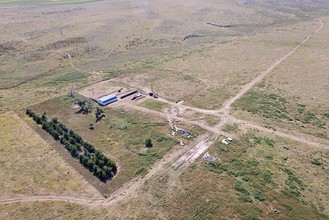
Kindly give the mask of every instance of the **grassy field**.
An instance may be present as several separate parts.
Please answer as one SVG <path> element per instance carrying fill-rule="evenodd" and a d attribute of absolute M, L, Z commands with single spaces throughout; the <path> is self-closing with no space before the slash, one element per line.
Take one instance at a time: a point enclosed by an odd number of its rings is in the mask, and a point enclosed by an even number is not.
<path fill-rule="evenodd" d="M 65 163 L 59 154 L 20 118 L 14 112 L 10 112 L 5 114 L 0 115 L 1 128 L 0 135 L 0 158 L 2 166 L 0 173 L 0 193 L 2 198 L 29 195 L 72 195 L 95 198 L 99 197 L 99 193 L 81 177 L 78 173 Z"/>
<path fill-rule="evenodd" d="M 69 213 L 80 211 L 86 207 L 78 205 L 64 202 L 31 202 L 29 203 L 12 204 L 6 205 L 0 205 L 0 218 L 3 219 L 13 220 L 20 219 L 55 219 L 53 218 L 60 219 L 68 219 Z M 28 215 L 25 214 L 28 213 Z"/>
<path fill-rule="evenodd" d="M 228 147 L 219 143 L 213 145 L 210 149 L 210 154 L 220 158 L 219 163 L 207 164 L 201 160 L 189 167 L 172 186 L 171 174 L 164 174 L 149 182 L 137 198 L 126 205 L 140 202 L 146 196 L 151 203 L 151 209 L 156 210 L 166 219 L 224 219 L 228 218 L 247 219 L 327 219 L 329 211 L 329 197 L 327 191 L 328 163 L 329 159 L 328 151 L 313 149 L 305 145 L 288 140 L 265 135 L 260 133 L 248 132 L 236 139 Z M 168 193 L 168 187 L 173 187 L 172 193 Z M 144 202 L 142 207 L 150 205 Z"/>
<path fill-rule="evenodd" d="M 140 106 L 153 110 L 159 111 L 163 111 L 165 109 L 170 107 L 170 105 L 166 103 L 161 102 L 151 99 L 150 99 L 143 101 L 140 105 Z"/>
<path fill-rule="evenodd" d="M 129 219 L 134 212 L 134 218 L 150 219 L 154 218 L 167 219 L 225 219 L 229 218 L 244 219 L 327 219 L 329 212 L 329 200 L 327 182 L 329 170 L 328 164 L 329 160 L 328 151 L 317 149 L 289 140 L 249 131 L 235 139 L 229 147 L 218 142 L 209 149 L 210 154 L 221 158 L 218 163 L 208 164 L 200 159 L 189 167 L 179 178 L 173 173 L 162 173 L 149 180 L 141 190 L 137 192 L 135 197 L 111 207 L 108 211 L 112 213 L 113 218 L 119 217 Z M 106 215 L 106 211 L 96 210 L 92 212 L 74 213 L 74 217 L 91 217 L 100 218 L 101 214 Z"/>
<path fill-rule="evenodd" d="M 93 2 L 98 0 L 0 0 L 0 4 L 13 5 L 33 5 L 46 4 L 50 5 L 55 4 L 74 4 L 78 3 Z"/>
<path fill-rule="evenodd" d="M 37 129 L 43 137 L 64 154 L 65 159 L 72 162 L 71 164 L 99 189 L 103 194 L 107 194 L 113 191 L 132 178 L 138 175 L 144 175 L 152 164 L 159 159 L 177 143 L 170 137 L 171 131 L 169 126 L 165 120 L 160 118 L 124 109 L 119 109 L 103 108 L 106 116 L 99 122 L 95 122 L 95 117 L 93 113 L 86 115 L 76 114 L 77 109 L 73 108 L 72 99 L 67 97 L 62 97 L 50 100 L 31 107 L 35 112 L 41 113 L 46 112 L 49 117 L 56 117 L 63 123 L 74 130 L 86 140 L 115 161 L 119 168 L 118 174 L 114 179 L 107 182 L 106 184 L 102 183 L 85 171 L 80 165 L 73 162 L 66 150 L 61 146 L 57 146 L 46 133 L 39 128 Z M 153 143 L 153 147 L 149 149 L 145 147 L 145 141 L 149 137 Z M 94 123 L 94 131 L 88 128 L 90 123 Z M 199 132 L 198 128 L 193 128 L 195 134 Z M 29 123 L 33 123 L 30 119 Z"/>

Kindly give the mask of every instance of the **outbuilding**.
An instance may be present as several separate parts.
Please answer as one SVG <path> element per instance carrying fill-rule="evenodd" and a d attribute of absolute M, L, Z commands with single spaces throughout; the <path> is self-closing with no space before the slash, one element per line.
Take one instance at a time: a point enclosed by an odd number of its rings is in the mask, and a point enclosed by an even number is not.
<path fill-rule="evenodd" d="M 108 95 L 101 98 L 97 101 L 99 105 L 104 106 L 106 106 L 107 105 L 115 102 L 119 100 L 118 99 L 116 95 L 117 94 L 110 94 L 112 95 Z"/>

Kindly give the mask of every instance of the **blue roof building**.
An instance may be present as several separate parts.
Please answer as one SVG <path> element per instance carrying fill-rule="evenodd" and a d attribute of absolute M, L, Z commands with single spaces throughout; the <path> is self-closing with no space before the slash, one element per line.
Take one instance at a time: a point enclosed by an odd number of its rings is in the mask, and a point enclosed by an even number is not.
<path fill-rule="evenodd" d="M 99 105 L 104 106 L 105 106 L 114 102 L 118 101 L 116 94 L 110 94 L 112 95 L 108 95 L 101 98 L 97 101 Z"/>

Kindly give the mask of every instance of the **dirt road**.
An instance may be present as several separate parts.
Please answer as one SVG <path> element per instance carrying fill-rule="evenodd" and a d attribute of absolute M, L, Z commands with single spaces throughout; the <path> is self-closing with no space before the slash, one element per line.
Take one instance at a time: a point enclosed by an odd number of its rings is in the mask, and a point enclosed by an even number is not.
<path fill-rule="evenodd" d="M 181 161 L 181 158 L 185 158 L 185 161 L 191 162 L 198 157 L 196 157 L 197 152 L 202 152 L 205 148 L 209 147 L 212 143 L 208 142 L 210 140 L 214 140 L 214 136 L 209 135 L 211 134 L 206 133 L 206 134 L 200 136 L 192 143 L 183 147 L 179 146 L 175 149 L 170 150 L 160 161 L 156 162 L 153 166 L 143 178 L 139 177 L 129 182 L 115 192 L 107 199 L 98 203 L 101 205 L 109 205 L 118 201 L 128 199 L 136 195 L 137 190 L 141 188 L 145 182 L 155 175 L 170 172 L 174 169 L 173 164 L 178 164 L 177 161 Z M 193 152 L 189 153 L 188 149 L 194 149 L 198 150 Z M 187 155 L 191 155 L 190 157 Z M 175 158 L 179 158 L 178 160 Z"/>
<path fill-rule="evenodd" d="M 250 82 L 242 87 L 242 89 L 233 97 L 229 99 L 225 102 L 224 103 L 223 107 L 219 110 L 219 112 L 228 113 L 228 110 L 234 102 L 240 98 L 246 93 L 250 90 L 258 83 L 269 73 L 273 70 L 280 64 L 293 54 L 310 39 L 313 35 L 317 33 L 322 29 L 324 25 L 321 19 L 319 19 L 320 25 L 320 27 L 312 33 L 299 44 L 294 49 L 271 65 L 259 75 Z"/>
<path fill-rule="evenodd" d="M 178 121 L 184 122 L 189 124 L 193 124 L 198 126 L 206 130 L 221 136 L 228 136 L 229 134 L 225 132 L 220 130 L 197 121 L 193 121 L 185 118 L 179 117 L 156 111 L 152 110 L 142 107 L 134 105 L 128 104 L 127 104 L 124 106 L 138 111 L 140 111 L 149 114 L 157 115 L 161 117 L 165 118 L 169 117 Z"/>
<path fill-rule="evenodd" d="M 187 166 L 192 163 L 202 154 L 216 141 L 217 137 L 216 135 L 207 135 L 207 136 L 195 144 L 195 146 L 191 148 L 176 161 L 172 166 L 173 169 L 176 170 L 182 167 Z"/>
<path fill-rule="evenodd" d="M 231 116 L 230 121 L 231 121 L 243 127 L 251 128 L 268 133 L 294 140 L 308 145 L 313 146 L 318 148 L 329 149 L 329 145 L 318 141 L 312 140 L 315 139 L 310 136 L 303 134 L 302 136 L 301 134 L 297 135 L 289 133 L 286 131 L 279 129 L 274 130 L 272 129 L 263 127 L 253 122 L 246 121 L 240 120 Z"/>
<path fill-rule="evenodd" d="M 76 203 L 83 205 L 89 205 L 93 203 L 104 199 L 96 199 L 84 198 L 80 198 L 72 196 L 51 195 L 46 195 L 44 196 L 27 196 L 14 198 L 10 198 L 0 199 L 0 204 L 9 204 L 21 202 L 27 202 L 46 201 L 63 201 L 67 202 Z"/>

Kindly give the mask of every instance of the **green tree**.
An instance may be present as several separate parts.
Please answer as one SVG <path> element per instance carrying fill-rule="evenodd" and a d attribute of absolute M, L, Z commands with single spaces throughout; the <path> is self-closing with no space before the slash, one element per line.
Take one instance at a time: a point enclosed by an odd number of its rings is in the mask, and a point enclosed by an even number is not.
<path fill-rule="evenodd" d="M 42 122 L 47 122 L 46 112 L 45 111 L 41 117 Z"/>
<path fill-rule="evenodd" d="M 97 107 L 96 112 L 95 110 L 96 122 L 100 121 L 103 117 L 105 117 L 103 110 Z"/>
<path fill-rule="evenodd" d="M 78 113 L 89 114 L 87 113 L 91 112 L 91 106 L 89 102 L 88 104 L 86 100 L 81 100 L 77 98 L 76 100 L 75 98 L 74 104 L 76 104 L 79 108 L 79 109 Z"/>

